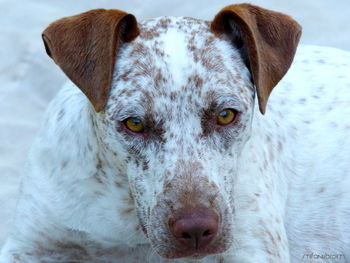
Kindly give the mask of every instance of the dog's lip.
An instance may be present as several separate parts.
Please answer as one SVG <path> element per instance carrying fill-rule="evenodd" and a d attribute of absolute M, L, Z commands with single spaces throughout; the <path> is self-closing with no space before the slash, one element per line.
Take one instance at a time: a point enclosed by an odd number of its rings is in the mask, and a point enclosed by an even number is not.
<path fill-rule="evenodd" d="M 172 259 L 178 259 L 183 258 L 190 259 L 194 259 L 199 260 L 197 259 L 202 259 L 210 254 L 214 254 L 212 253 L 201 253 L 199 252 L 193 253 L 189 251 L 175 251 L 177 252 L 173 252 L 169 255 L 166 255 L 165 258 Z"/>

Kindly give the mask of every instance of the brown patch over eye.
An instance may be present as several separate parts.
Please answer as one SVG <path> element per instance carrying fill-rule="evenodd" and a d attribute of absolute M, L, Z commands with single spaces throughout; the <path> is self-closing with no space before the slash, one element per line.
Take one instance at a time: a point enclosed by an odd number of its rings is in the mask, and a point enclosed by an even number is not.
<path fill-rule="evenodd" d="M 223 109 L 225 110 L 220 111 L 218 115 L 217 116 L 216 120 L 217 124 L 223 126 L 227 125 L 231 123 L 235 120 L 237 113 L 238 112 L 232 109 Z"/>
<path fill-rule="evenodd" d="M 137 118 L 130 117 L 125 120 L 124 123 L 127 129 L 128 129 L 133 132 L 138 133 L 140 133 L 144 131 L 144 126 L 143 121 Z"/>

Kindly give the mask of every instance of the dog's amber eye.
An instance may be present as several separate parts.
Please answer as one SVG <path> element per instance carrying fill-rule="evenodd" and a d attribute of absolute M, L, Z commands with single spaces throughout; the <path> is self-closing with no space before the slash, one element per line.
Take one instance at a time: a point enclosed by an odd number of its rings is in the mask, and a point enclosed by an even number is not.
<path fill-rule="evenodd" d="M 139 133 L 144 131 L 144 126 L 142 120 L 141 120 L 137 118 L 131 118 L 133 117 L 126 119 L 124 122 L 126 127 L 131 131 L 137 133 Z"/>
<path fill-rule="evenodd" d="M 236 116 L 236 111 L 232 109 L 223 109 L 217 116 L 217 124 L 223 126 L 227 125 L 233 122 Z"/>

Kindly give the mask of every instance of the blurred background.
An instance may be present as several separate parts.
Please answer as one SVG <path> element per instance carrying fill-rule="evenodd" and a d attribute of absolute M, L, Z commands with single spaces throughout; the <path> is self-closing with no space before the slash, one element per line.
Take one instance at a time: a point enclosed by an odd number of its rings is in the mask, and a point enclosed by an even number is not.
<path fill-rule="evenodd" d="M 123 10 L 135 15 L 138 20 L 161 16 L 187 16 L 211 20 L 220 9 L 227 5 L 242 2 L 231 0 L 193 0 L 189 1 L 137 0 L 49 0 L 0 0 L 0 248 L 8 232 L 15 208 L 20 176 L 23 169 L 27 153 L 39 126 L 46 106 L 59 89 L 65 80 L 65 76 L 46 54 L 41 38 L 41 33 L 49 23 L 59 18 L 71 15 L 95 8 L 114 8 Z M 330 46 L 350 51 L 350 0 L 292 0 L 251 0 L 250 3 L 291 15 L 303 26 L 302 44 Z"/>

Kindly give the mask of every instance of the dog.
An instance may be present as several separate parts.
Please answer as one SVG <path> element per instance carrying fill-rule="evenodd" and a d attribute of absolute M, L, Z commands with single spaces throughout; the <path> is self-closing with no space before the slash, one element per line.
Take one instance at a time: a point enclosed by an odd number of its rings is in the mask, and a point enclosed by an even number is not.
<path fill-rule="evenodd" d="M 119 10 L 98 9 L 58 20 L 47 27 L 42 35 L 47 53 L 71 81 L 60 91 L 47 110 L 42 127 L 31 149 L 21 184 L 21 192 L 13 229 L 1 251 L 0 263 L 75 262 L 119 263 L 158 262 L 282 263 L 319 262 L 350 262 L 350 102 L 350 53 L 326 47 L 300 46 L 296 52 L 301 33 L 301 26 L 289 16 L 248 4 L 236 4 L 224 8 L 210 22 L 186 17 L 164 17 L 138 22 L 134 16 Z"/>

